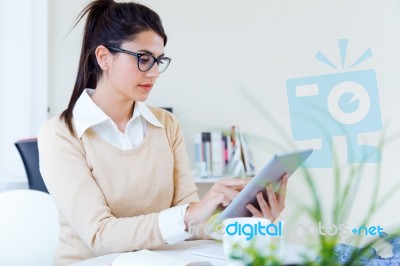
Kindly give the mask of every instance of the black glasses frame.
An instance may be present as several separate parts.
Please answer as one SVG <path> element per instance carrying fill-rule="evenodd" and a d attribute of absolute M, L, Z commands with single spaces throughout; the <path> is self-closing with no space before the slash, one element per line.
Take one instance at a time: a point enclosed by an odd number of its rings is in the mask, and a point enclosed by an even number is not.
<path fill-rule="evenodd" d="M 137 58 L 137 66 L 140 72 L 146 72 L 148 71 L 153 67 L 156 62 L 158 66 L 159 66 L 162 60 L 165 61 L 164 64 L 166 64 L 165 68 L 164 68 L 161 72 L 159 67 L 159 73 L 163 73 L 168 67 L 171 61 L 171 58 L 167 57 L 163 57 L 157 58 L 154 56 L 150 54 L 146 53 L 138 53 L 127 50 L 121 48 L 115 47 L 110 47 L 106 46 L 106 48 L 113 52 L 119 52 L 127 54 L 133 56 Z M 143 56 L 149 56 L 153 58 L 154 60 L 152 64 L 146 69 L 141 69 L 140 66 L 140 58 Z"/>

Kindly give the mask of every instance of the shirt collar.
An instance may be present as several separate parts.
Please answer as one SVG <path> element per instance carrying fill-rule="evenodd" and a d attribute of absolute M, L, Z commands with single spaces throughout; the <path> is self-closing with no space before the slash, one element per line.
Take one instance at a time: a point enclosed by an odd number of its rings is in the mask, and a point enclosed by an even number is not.
<path fill-rule="evenodd" d="M 90 96 L 94 93 L 95 89 L 85 89 L 77 101 L 73 110 L 73 114 L 76 131 L 79 138 L 81 138 L 85 131 L 91 127 L 95 125 L 99 124 L 111 119 L 104 113 L 102 109 L 97 106 L 93 101 Z M 134 112 L 130 121 L 140 116 L 141 116 L 150 123 L 157 127 L 163 128 L 163 126 L 146 105 L 142 102 L 136 101 L 135 105 Z"/>
<path fill-rule="evenodd" d="M 134 112 L 132 116 L 132 120 L 141 115 L 142 117 L 148 121 L 148 122 L 157 127 L 164 128 L 164 127 L 159 120 L 158 120 L 147 106 L 147 105 L 142 102 L 140 102 L 136 101 L 135 104 Z"/>
<path fill-rule="evenodd" d="M 77 101 L 73 110 L 73 114 L 76 131 L 78 138 L 81 138 L 84 132 L 89 128 L 95 125 L 103 122 L 108 120 L 109 118 L 93 101 L 90 96 L 94 93 L 94 89 L 85 89 Z"/>

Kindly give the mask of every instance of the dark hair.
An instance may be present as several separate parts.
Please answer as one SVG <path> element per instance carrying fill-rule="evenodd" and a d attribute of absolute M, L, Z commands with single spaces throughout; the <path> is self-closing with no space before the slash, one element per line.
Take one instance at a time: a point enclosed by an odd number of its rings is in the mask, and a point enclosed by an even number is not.
<path fill-rule="evenodd" d="M 125 3 L 117 3 L 112 0 L 96 0 L 87 5 L 78 16 L 77 20 L 73 28 L 78 24 L 85 15 L 87 15 L 84 31 L 78 70 L 74 87 L 67 109 L 62 112 L 60 119 L 64 120 L 68 127 L 72 135 L 74 132 L 72 122 L 74 106 L 85 88 L 95 88 L 100 77 L 101 77 L 102 71 L 96 60 L 95 51 L 99 45 L 119 47 L 124 42 L 133 40 L 136 35 L 144 31 L 151 30 L 163 38 L 165 47 L 167 41 L 167 37 L 164 31 L 161 20 L 157 13 L 145 6 L 133 2 Z"/>

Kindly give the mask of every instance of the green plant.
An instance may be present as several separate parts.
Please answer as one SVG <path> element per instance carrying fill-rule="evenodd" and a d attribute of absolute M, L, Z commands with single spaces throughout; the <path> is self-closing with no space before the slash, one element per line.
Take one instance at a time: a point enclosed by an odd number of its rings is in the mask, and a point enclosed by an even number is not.
<path fill-rule="evenodd" d="M 231 251 L 230 255 L 230 259 L 242 262 L 246 266 L 281 266 L 281 261 L 278 256 L 275 255 L 277 248 L 275 245 L 271 244 L 267 247 L 269 250 L 268 254 L 261 254 L 252 242 L 248 247 L 242 247 L 238 244 L 234 244 Z"/>
<path fill-rule="evenodd" d="M 317 188 L 316 179 L 307 168 L 303 168 L 303 176 L 306 183 L 312 199 L 312 203 L 308 204 L 300 203 L 298 209 L 305 212 L 313 222 L 318 223 L 322 221 L 329 220 L 336 224 L 343 223 L 348 217 L 353 207 L 353 203 L 363 176 L 365 169 L 365 164 L 354 164 L 343 167 L 339 161 L 338 154 L 333 146 L 333 150 L 334 165 L 332 169 L 333 179 L 333 194 L 335 198 L 333 202 L 332 212 L 326 213 L 321 205 L 321 201 L 324 197 L 320 195 Z M 292 139 L 262 104 L 246 90 L 242 90 L 244 96 L 266 121 L 282 138 L 285 145 L 279 144 L 280 142 L 270 140 L 264 137 L 255 135 L 247 134 L 254 144 L 267 150 L 277 150 L 296 149 L 296 146 Z M 317 261 L 310 258 L 304 257 L 304 265 L 340 265 L 337 261 L 335 247 L 342 241 L 337 234 L 333 235 L 327 235 L 319 234 L 316 239 L 317 253 Z M 367 224 L 376 212 L 378 207 L 386 203 L 393 195 L 399 191 L 400 186 L 400 182 L 396 183 L 387 194 L 379 199 L 381 168 L 381 164 L 377 163 L 375 168 L 374 189 L 367 211 L 361 222 L 362 225 Z M 360 257 L 366 255 L 379 239 L 377 238 L 363 245 L 358 251 L 353 253 L 346 265 L 360 265 Z M 392 142 L 399 139 L 400 133 L 388 136 L 385 129 L 380 138 L 378 149 L 382 152 L 385 145 L 389 145 Z M 363 238 L 357 238 L 353 245 L 359 246 Z M 370 154 L 365 154 L 365 159 L 367 159 Z M 295 202 L 302 202 L 299 199 Z"/>

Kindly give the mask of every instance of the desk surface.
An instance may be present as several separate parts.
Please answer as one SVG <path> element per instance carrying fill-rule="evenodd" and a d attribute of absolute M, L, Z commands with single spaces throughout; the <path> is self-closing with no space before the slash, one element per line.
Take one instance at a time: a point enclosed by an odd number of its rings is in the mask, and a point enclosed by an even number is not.
<path fill-rule="evenodd" d="M 164 245 L 156 249 L 152 249 L 152 251 L 162 254 L 170 256 L 179 257 L 187 259 L 191 259 L 198 260 L 207 261 L 211 262 L 213 266 L 226 266 L 225 260 L 209 258 L 193 255 L 191 251 L 195 250 L 210 247 L 220 248 L 221 243 L 211 240 L 197 240 L 195 241 L 184 241 L 174 245 Z M 114 253 L 94 258 L 83 261 L 70 265 L 71 266 L 111 266 L 114 259 L 123 253 Z"/>
<path fill-rule="evenodd" d="M 194 241 L 184 241 L 180 243 L 173 245 L 164 245 L 156 249 L 153 249 L 152 251 L 165 255 L 187 259 L 191 259 L 199 261 L 209 261 L 212 265 L 217 266 L 225 266 L 227 265 L 224 260 L 220 259 L 201 256 L 199 256 L 192 254 L 193 251 L 200 250 L 205 248 L 209 248 L 222 249 L 222 243 L 216 241 L 210 240 L 198 240 Z M 90 259 L 73 264 L 70 266 L 111 266 L 114 259 L 118 257 L 121 253 L 114 253 Z M 284 253 L 285 263 L 293 263 L 297 262 L 301 259 L 300 254 L 306 250 L 304 246 L 292 244 L 286 244 L 285 252 Z"/>

